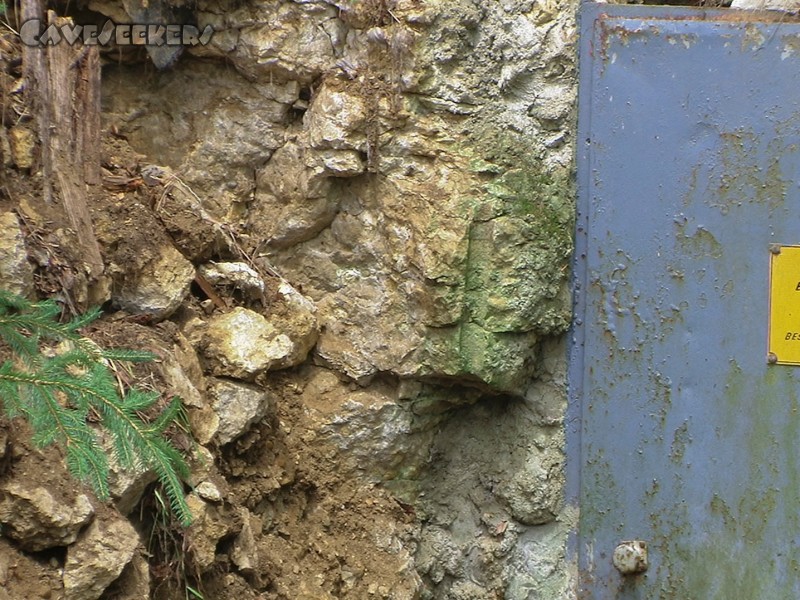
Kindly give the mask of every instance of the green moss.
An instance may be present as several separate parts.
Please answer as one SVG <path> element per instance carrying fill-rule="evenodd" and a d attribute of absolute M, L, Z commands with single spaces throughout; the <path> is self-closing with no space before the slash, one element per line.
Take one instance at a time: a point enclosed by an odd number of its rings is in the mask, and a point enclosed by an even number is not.
<path fill-rule="evenodd" d="M 447 296 L 460 298 L 459 319 L 454 327 L 441 330 L 431 337 L 429 352 L 434 370 L 464 377 L 472 376 L 503 391 L 522 392 L 534 369 L 536 343 L 540 336 L 563 332 L 569 325 L 568 265 L 573 245 L 574 212 L 573 187 L 569 173 L 549 171 L 540 160 L 521 151 L 522 140 L 496 135 L 495 145 L 490 151 L 482 140 L 478 146 L 462 147 L 461 154 L 475 176 L 474 194 L 461 200 L 461 204 L 471 220 L 461 285 Z"/>

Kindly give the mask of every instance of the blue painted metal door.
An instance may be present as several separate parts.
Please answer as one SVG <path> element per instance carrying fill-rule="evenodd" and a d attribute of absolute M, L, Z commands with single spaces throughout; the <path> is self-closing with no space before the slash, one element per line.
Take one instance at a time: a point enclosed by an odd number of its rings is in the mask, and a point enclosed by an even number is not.
<path fill-rule="evenodd" d="M 574 547 L 580 575 L 579 599 L 780 600 L 800 598 L 800 368 L 767 364 L 769 244 L 800 244 L 800 25 L 782 17 L 760 22 L 732 11 L 586 4 L 582 9 L 578 168 L 579 198 L 575 269 L 575 317 L 570 361 L 569 496 L 581 514 Z M 643 574 L 622 576 L 612 565 L 613 550 L 623 539 L 648 542 L 649 568 Z"/>

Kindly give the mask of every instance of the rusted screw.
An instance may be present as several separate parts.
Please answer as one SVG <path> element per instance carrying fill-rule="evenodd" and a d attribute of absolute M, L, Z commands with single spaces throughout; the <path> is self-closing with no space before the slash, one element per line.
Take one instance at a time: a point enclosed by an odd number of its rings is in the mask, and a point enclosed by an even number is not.
<path fill-rule="evenodd" d="M 781 253 L 781 245 L 779 244 L 770 244 L 769 249 L 771 253 L 777 255 Z"/>
<path fill-rule="evenodd" d="M 612 559 L 614 567 L 623 575 L 634 575 L 642 573 L 647 570 L 649 565 L 648 558 L 647 543 L 640 540 L 633 540 L 631 541 L 623 541 L 615 548 Z"/>
<path fill-rule="evenodd" d="M 769 352 L 767 356 L 767 363 L 770 364 L 776 364 L 778 360 L 778 358 L 776 354 L 772 352 Z"/>

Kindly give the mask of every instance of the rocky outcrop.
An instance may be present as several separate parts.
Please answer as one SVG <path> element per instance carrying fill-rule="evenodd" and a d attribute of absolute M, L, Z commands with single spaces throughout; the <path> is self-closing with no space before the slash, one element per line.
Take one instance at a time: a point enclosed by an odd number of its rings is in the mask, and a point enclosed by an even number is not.
<path fill-rule="evenodd" d="M 183 399 L 195 438 L 202 444 L 190 478 L 196 523 L 187 535 L 199 569 L 226 576 L 202 578 L 209 598 L 254 598 L 264 591 L 291 598 L 415 598 L 438 599 L 564 597 L 568 586 L 563 548 L 572 517 L 563 508 L 564 347 L 556 340 L 567 328 L 570 311 L 567 270 L 572 244 L 571 128 L 574 91 L 574 2 L 351 2 L 178 2 L 200 25 L 216 28 L 211 45 L 189 49 L 171 70 L 133 78 L 128 67 L 109 64 L 104 73 L 106 120 L 113 132 L 148 158 L 131 160 L 125 168 L 141 179 L 141 189 L 121 191 L 117 201 L 93 214 L 117 307 L 179 329 L 162 365 L 164 385 Z M 142 8 L 133 0 L 123 4 L 92 0 L 90 9 L 118 18 Z"/>

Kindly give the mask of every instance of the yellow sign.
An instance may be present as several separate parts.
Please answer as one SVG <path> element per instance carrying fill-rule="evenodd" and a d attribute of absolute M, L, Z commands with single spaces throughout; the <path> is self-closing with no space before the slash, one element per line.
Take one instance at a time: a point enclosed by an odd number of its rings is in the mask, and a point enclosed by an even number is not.
<path fill-rule="evenodd" d="M 771 246 L 768 347 L 768 362 L 775 364 L 800 365 L 800 246 L 787 246 L 775 244 Z"/>

